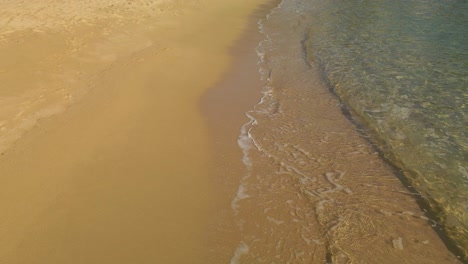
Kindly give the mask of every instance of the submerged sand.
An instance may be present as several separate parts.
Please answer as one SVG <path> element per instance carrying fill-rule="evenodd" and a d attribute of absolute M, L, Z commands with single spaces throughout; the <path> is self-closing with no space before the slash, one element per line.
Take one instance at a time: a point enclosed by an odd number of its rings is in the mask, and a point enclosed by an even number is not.
<path fill-rule="evenodd" d="M 0 11 L 0 82 L 2 86 L 0 93 L 0 182 L 0 263 L 206 263 L 207 249 L 206 235 L 214 196 L 208 176 L 213 163 L 209 156 L 208 134 L 198 104 L 200 96 L 226 72 L 230 59 L 227 49 L 245 27 L 248 15 L 263 1 L 220 1 L 210 0 L 188 1 L 118 1 L 71 1 L 51 0 L 47 1 L 2 1 Z"/>
<path fill-rule="evenodd" d="M 223 236 L 218 239 L 220 245 L 232 244 L 226 248 L 218 247 L 218 253 L 236 247 L 230 263 L 460 263 L 460 259 L 448 249 L 437 232 L 441 225 L 430 218 L 431 214 L 418 206 L 421 196 L 398 179 L 397 170 L 384 161 L 376 148 L 343 113 L 340 101 L 330 91 L 311 60 L 303 54 L 303 36 L 298 25 L 304 23 L 305 17 L 293 14 L 297 5 L 290 9 L 284 8 L 273 9 L 266 20 L 264 14 L 259 17 L 264 35 L 258 37 L 251 31 L 247 31 L 232 53 L 236 59 L 230 71 L 202 100 L 202 107 L 207 117 L 217 161 L 216 171 L 219 193 L 231 193 L 235 198 L 228 203 L 217 202 L 220 209 L 215 225 Z M 257 51 L 241 49 L 259 40 L 263 40 Z M 261 75 L 253 72 L 254 68 L 260 68 Z M 258 76 L 264 76 L 264 82 L 258 82 Z M 232 231 L 231 225 L 237 225 L 239 229 Z M 236 161 L 235 156 L 243 157 Z"/>

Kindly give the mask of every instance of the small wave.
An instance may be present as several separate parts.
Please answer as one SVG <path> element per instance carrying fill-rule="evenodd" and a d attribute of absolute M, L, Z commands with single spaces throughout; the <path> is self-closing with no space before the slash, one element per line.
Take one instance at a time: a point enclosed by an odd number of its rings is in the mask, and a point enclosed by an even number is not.
<path fill-rule="evenodd" d="M 342 114 L 337 100 L 321 82 L 315 63 L 307 63 L 303 48 L 304 33 L 307 33 L 311 7 L 319 1 L 285 0 L 258 25 L 266 38 L 258 45 L 259 71 L 266 84 L 260 101 L 246 114 L 250 121 L 241 128 L 238 143 L 243 152 L 243 161 L 247 171 L 241 181 L 231 205 L 241 224 L 241 241 L 232 258 L 231 263 L 295 263 L 348 263 L 352 260 L 359 262 L 371 259 L 377 263 L 415 263 L 414 259 L 428 263 L 450 258 L 444 251 L 445 247 L 427 223 L 423 213 L 414 201 L 414 197 L 394 191 L 405 190 L 391 171 Z M 389 213 L 380 213 L 383 208 Z"/>

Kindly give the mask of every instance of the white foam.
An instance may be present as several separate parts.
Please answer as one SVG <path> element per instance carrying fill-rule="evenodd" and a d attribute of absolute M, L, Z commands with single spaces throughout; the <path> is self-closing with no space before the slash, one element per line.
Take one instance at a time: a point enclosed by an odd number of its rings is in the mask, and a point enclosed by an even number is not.
<path fill-rule="evenodd" d="M 250 137 L 248 131 L 254 122 L 252 118 L 247 115 L 250 119 L 250 121 L 243 125 L 241 128 L 240 134 L 237 142 L 243 153 L 242 160 L 247 169 L 246 173 L 242 179 L 237 191 L 236 195 L 231 202 L 231 207 L 234 211 L 237 216 L 239 209 L 239 201 L 240 201 L 249 197 L 245 190 L 246 190 L 244 182 L 251 176 L 251 172 L 253 164 L 250 158 L 250 150 L 252 149 L 253 145 L 252 139 Z"/>
<path fill-rule="evenodd" d="M 241 257 L 249 252 L 249 247 L 244 242 L 240 242 L 240 243 L 235 252 L 233 257 L 232 258 L 230 262 L 230 264 L 240 264 Z"/>
<path fill-rule="evenodd" d="M 246 116 L 249 118 L 249 122 L 245 123 L 241 128 L 240 134 L 237 142 L 242 151 L 243 155 L 242 160 L 246 167 L 247 171 L 243 178 L 242 177 L 241 182 L 235 197 L 234 198 L 231 203 L 231 207 L 234 211 L 237 215 L 239 211 L 239 201 L 247 198 L 250 196 L 244 191 L 246 190 L 245 185 L 245 180 L 251 177 L 253 164 L 250 155 L 250 151 L 253 147 L 257 147 L 259 149 L 250 133 L 250 129 L 257 123 L 256 119 L 250 114 L 246 112 Z"/>
<path fill-rule="evenodd" d="M 239 210 L 239 201 L 251 197 L 247 194 L 246 194 L 244 185 L 241 184 L 238 189 L 235 197 L 234 198 L 231 203 L 231 207 L 234 211 L 237 214 Z"/>
<path fill-rule="evenodd" d="M 257 120 L 255 119 L 254 114 L 269 114 L 270 109 L 262 110 L 260 106 L 268 102 L 267 98 L 273 96 L 269 84 L 271 75 L 271 71 L 268 67 L 268 63 L 265 57 L 266 49 L 271 42 L 271 38 L 265 31 L 263 25 L 264 23 L 272 13 L 281 6 L 281 3 L 269 13 L 266 19 L 258 21 L 258 27 L 260 32 L 265 36 L 265 40 L 261 41 L 257 47 L 256 50 L 259 60 L 258 65 L 260 74 L 263 80 L 267 81 L 262 93 L 263 94 L 259 102 L 255 105 L 251 111 L 246 113 L 249 121 L 242 126 L 239 137 L 237 142 L 243 153 L 242 161 L 246 167 L 247 171 L 241 180 L 236 195 L 231 202 L 231 207 L 237 216 L 239 212 L 239 202 L 244 199 L 251 197 L 246 193 L 247 187 L 246 180 L 252 176 L 253 163 L 250 156 L 250 152 L 254 147 L 261 151 L 262 151 L 260 145 L 255 141 L 250 132 L 251 129 L 257 124 Z M 248 253 L 248 247 L 242 242 L 239 246 L 234 256 L 231 261 L 231 263 L 238 263 L 241 255 Z M 242 230 L 243 223 L 243 219 L 238 222 Z"/>
<path fill-rule="evenodd" d="M 248 129 L 251 125 L 253 121 L 250 121 L 242 126 L 241 128 L 241 132 L 237 142 L 238 142 L 239 147 L 241 148 L 243 152 L 243 156 L 242 160 L 249 171 L 252 167 L 252 163 L 250 159 L 249 152 L 252 147 L 252 141 L 249 136 L 248 133 Z"/>

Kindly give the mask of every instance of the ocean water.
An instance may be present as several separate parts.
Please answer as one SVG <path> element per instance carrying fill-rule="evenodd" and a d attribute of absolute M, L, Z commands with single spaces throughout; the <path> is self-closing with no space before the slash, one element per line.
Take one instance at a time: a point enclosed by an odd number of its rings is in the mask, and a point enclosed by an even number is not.
<path fill-rule="evenodd" d="M 369 134 L 383 151 L 388 159 L 402 169 L 412 186 L 429 201 L 448 234 L 468 249 L 468 18 L 468 2 L 464 0 L 451 0 L 447 1 L 427 0 L 393 1 L 388 0 L 358 1 L 336 1 L 321 1 L 310 14 L 314 18 L 308 34 L 307 51 L 310 61 L 319 65 L 321 72 L 342 100 L 366 127 Z"/>
<path fill-rule="evenodd" d="M 251 121 L 242 127 L 239 144 L 243 151 L 246 170 L 232 204 L 243 237 L 230 263 L 456 263 L 468 257 L 468 227 L 467 104 L 468 52 L 468 2 L 459 0 L 439 1 L 412 0 L 406 1 L 283 0 L 259 25 L 265 39 L 258 47 L 260 74 L 266 83 L 261 100 L 247 115 Z M 353 124 L 343 117 L 343 110 L 350 113 Z M 381 153 L 397 170 L 383 161 Z"/>

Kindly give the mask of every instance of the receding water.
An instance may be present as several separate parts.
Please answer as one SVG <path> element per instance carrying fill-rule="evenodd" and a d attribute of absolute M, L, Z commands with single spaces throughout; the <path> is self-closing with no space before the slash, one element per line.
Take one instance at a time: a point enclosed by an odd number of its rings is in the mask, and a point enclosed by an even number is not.
<path fill-rule="evenodd" d="M 460 0 L 439 1 L 433 0 L 392 1 L 388 0 L 361 1 L 329 0 L 284 0 L 259 24 L 266 38 L 259 46 L 260 72 L 267 83 L 262 100 L 247 114 L 251 121 L 243 126 L 239 142 L 244 151 L 244 160 L 247 170 L 233 204 L 243 235 L 232 263 L 411 263 L 455 263 L 468 256 L 468 188 L 467 139 L 468 17 L 468 2 Z M 341 102 L 351 113 L 353 118 L 387 158 L 400 169 L 410 187 L 406 189 L 388 166 L 341 114 L 339 100 L 331 95 L 325 84 L 337 94 Z M 443 230 L 449 238 L 445 246 L 433 230 Z M 430 204 L 432 214 L 417 206 L 416 199 Z M 458 259 L 446 249 L 447 244 Z"/>

